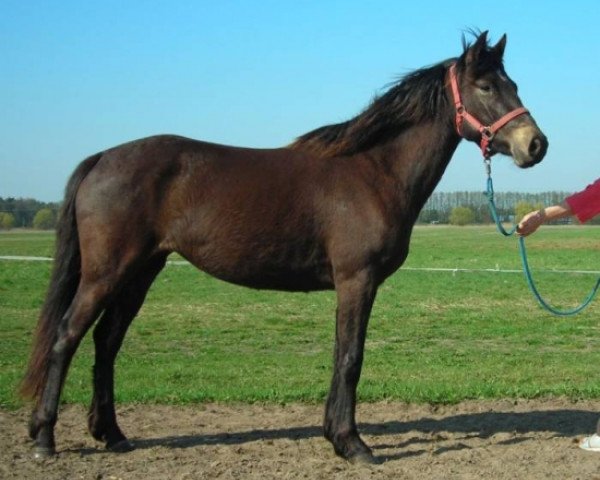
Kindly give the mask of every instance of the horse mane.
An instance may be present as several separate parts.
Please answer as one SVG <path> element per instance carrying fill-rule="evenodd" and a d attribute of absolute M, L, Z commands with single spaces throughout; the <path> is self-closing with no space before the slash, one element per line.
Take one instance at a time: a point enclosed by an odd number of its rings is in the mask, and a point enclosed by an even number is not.
<path fill-rule="evenodd" d="M 368 107 L 355 117 L 345 122 L 320 127 L 299 137 L 291 144 L 290 148 L 310 151 L 324 157 L 330 157 L 353 154 L 367 149 L 397 135 L 409 126 L 435 117 L 437 113 L 447 102 L 444 86 L 447 62 L 442 63 L 411 72 L 396 82 L 384 93 L 372 101 Z"/>
<path fill-rule="evenodd" d="M 411 72 L 392 84 L 387 91 L 373 100 L 368 107 L 355 117 L 345 122 L 320 127 L 297 138 L 288 148 L 305 150 L 323 157 L 350 155 L 366 150 L 398 135 L 409 126 L 436 118 L 441 110 L 449 105 L 445 90 L 445 79 L 447 68 L 452 62 L 457 61 L 460 69 L 470 45 L 463 35 L 463 53 L 459 59 L 455 58 Z M 469 31 L 474 37 L 478 34 L 474 31 Z"/>

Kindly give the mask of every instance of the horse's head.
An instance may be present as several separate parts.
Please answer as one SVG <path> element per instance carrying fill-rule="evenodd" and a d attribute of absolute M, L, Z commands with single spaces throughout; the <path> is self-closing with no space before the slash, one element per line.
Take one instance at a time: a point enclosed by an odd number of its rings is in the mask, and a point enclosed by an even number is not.
<path fill-rule="evenodd" d="M 506 35 L 493 47 L 488 46 L 486 31 L 477 38 L 473 45 L 465 47 L 464 53 L 449 69 L 448 75 L 451 93 L 456 109 L 456 127 L 460 135 L 468 140 L 480 143 L 484 156 L 488 157 L 496 153 L 500 153 L 511 156 L 519 167 L 524 168 L 530 167 L 541 161 L 546 154 L 548 143 L 546 136 L 542 133 L 533 118 L 523 106 L 517 92 L 517 86 L 507 75 L 503 66 L 503 55 L 506 43 Z"/>

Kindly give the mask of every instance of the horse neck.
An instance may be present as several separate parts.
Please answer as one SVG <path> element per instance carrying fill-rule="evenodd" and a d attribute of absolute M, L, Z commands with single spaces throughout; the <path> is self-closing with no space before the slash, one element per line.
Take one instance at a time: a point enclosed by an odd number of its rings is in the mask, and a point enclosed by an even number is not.
<path fill-rule="evenodd" d="M 388 144 L 372 149 L 369 153 L 369 157 L 375 159 L 379 167 L 392 177 L 392 184 L 390 198 L 399 214 L 407 214 L 415 219 L 440 180 L 460 141 L 460 137 L 456 133 L 444 114 L 436 119 L 413 125 L 405 130 Z"/>

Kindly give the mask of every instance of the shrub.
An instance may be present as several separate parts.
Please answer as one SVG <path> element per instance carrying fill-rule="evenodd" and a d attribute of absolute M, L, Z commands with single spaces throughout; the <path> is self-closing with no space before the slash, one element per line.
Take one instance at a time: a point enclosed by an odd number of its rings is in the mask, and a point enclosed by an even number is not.
<path fill-rule="evenodd" d="M 0 229 L 5 229 L 7 230 L 13 228 L 15 224 L 15 216 L 10 213 L 4 213 L 0 212 Z"/>
<path fill-rule="evenodd" d="M 468 207 L 460 206 L 452 209 L 449 220 L 452 225 L 462 226 L 473 223 L 475 218 L 474 213 L 472 209 Z"/>
<path fill-rule="evenodd" d="M 51 209 L 47 208 L 43 208 L 36 213 L 33 220 L 33 227 L 36 229 L 47 230 L 55 228 L 56 222 L 56 215 Z"/>

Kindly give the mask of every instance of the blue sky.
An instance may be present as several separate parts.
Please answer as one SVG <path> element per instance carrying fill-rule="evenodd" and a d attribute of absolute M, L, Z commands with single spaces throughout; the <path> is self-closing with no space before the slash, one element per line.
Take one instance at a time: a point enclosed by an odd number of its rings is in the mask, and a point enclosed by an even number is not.
<path fill-rule="evenodd" d="M 516 169 L 506 157 L 494 158 L 494 179 L 496 191 L 579 190 L 600 175 L 600 35 L 600 1 L 526 1 L 476 2 L 418 1 L 233 1 L 52 1 L 3 0 L 0 15 L 0 196 L 32 197 L 47 201 L 61 200 L 65 181 L 79 161 L 93 153 L 129 140 L 159 133 L 174 133 L 204 140 L 242 146 L 277 147 L 314 128 L 351 118 L 399 75 L 461 53 L 461 32 L 472 27 L 490 31 L 492 42 L 507 32 L 506 70 L 518 84 L 521 97 L 551 141 L 545 162 L 527 171 Z M 477 146 L 463 142 L 437 190 L 482 190 L 486 183 Z"/>

